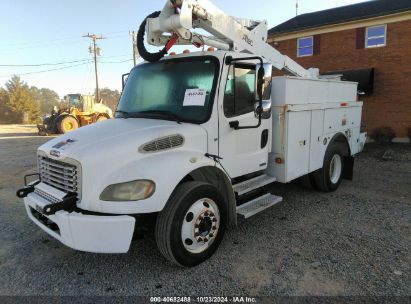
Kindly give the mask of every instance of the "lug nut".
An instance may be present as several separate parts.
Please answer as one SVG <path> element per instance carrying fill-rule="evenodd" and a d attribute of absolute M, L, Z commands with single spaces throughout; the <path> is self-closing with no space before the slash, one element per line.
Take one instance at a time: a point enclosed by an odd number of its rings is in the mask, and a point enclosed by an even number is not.
<path fill-rule="evenodd" d="M 205 237 L 204 242 L 208 242 L 208 239 L 206 238 Z"/>
<path fill-rule="evenodd" d="M 211 233 L 212 234 L 209 234 L 210 239 L 211 238 L 215 236 Z"/>
<path fill-rule="evenodd" d="M 193 235 L 196 237 L 200 236 L 201 235 L 197 232 Z"/>
<path fill-rule="evenodd" d="M 203 240 L 201 237 L 197 239 L 198 242 L 202 242 Z"/>
<path fill-rule="evenodd" d="M 213 226 L 212 229 L 215 230 L 218 228 L 215 226 Z"/>
<path fill-rule="evenodd" d="M 216 222 L 217 222 L 217 219 L 215 218 L 211 221 Z"/>

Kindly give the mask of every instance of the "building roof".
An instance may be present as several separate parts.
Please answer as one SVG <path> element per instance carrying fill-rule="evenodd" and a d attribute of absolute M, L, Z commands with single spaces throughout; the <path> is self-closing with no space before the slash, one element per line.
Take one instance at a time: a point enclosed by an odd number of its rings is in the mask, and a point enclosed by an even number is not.
<path fill-rule="evenodd" d="M 316 12 L 299 15 L 269 30 L 269 35 L 275 35 L 299 31 L 307 29 L 348 22 L 384 16 L 403 12 L 407 11 L 411 11 L 411 0 L 372 0 L 365 2 Z"/>

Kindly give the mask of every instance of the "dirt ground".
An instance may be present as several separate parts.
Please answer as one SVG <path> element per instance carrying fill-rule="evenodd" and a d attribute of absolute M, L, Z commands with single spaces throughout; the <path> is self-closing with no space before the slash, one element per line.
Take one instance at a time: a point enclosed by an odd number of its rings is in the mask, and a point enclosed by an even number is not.
<path fill-rule="evenodd" d="M 236 229 L 230 229 L 216 254 L 208 261 L 192 269 L 180 269 L 167 263 L 158 252 L 153 237 L 149 235 L 140 240 L 134 241 L 129 253 L 121 255 L 103 255 L 79 252 L 69 249 L 43 232 L 28 219 L 22 201 L 15 196 L 15 191 L 22 186 L 24 175 L 35 171 L 37 147 L 51 138 L 36 136 L 35 126 L 0 125 L 0 295 L 123 295 L 204 296 L 241 295 L 261 296 L 265 295 L 286 296 L 316 295 L 341 296 L 411 296 L 410 254 L 411 236 L 411 144 L 381 146 L 370 143 L 355 161 L 355 181 L 344 181 L 338 191 L 331 194 L 305 190 L 297 183 L 273 186 L 272 193 L 284 196 L 284 201 L 265 212 L 240 223 Z"/>

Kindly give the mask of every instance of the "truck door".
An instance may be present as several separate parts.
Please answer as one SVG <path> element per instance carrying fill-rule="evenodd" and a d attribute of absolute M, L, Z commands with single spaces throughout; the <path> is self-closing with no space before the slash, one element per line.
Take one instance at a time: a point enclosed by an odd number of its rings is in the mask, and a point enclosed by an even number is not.
<path fill-rule="evenodd" d="M 271 142 L 270 137 L 270 125 L 271 119 L 262 119 L 261 125 L 257 128 L 244 129 L 236 130 L 230 126 L 230 122 L 234 122 L 238 121 L 239 126 L 256 126 L 258 123 L 258 119 L 255 114 L 256 92 L 256 66 L 253 64 L 248 64 L 237 62 L 228 66 L 228 71 L 226 83 L 224 90 L 219 99 L 219 156 L 222 158 L 221 163 L 232 178 L 266 169 L 268 158 L 268 150 Z"/>

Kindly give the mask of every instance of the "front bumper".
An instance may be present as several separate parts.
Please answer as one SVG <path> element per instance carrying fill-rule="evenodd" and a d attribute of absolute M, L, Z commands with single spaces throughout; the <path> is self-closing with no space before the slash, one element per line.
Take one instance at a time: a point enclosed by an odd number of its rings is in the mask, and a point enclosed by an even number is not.
<path fill-rule="evenodd" d="M 128 252 L 134 231 L 135 221 L 135 217 L 124 215 L 117 216 L 91 215 L 87 215 L 77 212 L 70 212 L 61 210 L 52 215 L 45 215 L 41 213 L 41 209 L 51 203 L 35 193 L 30 193 L 24 199 L 26 210 L 30 219 L 46 232 L 67 246 L 77 250 L 96 253 L 123 253 Z"/>

